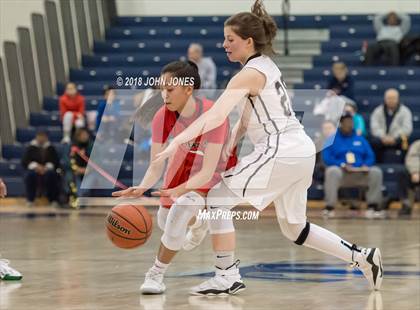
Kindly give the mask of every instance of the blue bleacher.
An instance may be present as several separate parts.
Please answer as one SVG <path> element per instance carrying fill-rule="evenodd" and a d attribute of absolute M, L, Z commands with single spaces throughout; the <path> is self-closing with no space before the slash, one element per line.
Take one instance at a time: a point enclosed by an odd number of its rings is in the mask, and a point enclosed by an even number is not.
<path fill-rule="evenodd" d="M 94 55 L 82 55 L 82 69 L 70 69 L 70 80 L 77 83 L 80 91 L 86 98 L 86 110 L 96 110 L 99 98 L 101 98 L 105 86 L 114 84 L 117 77 L 141 77 L 158 76 L 164 64 L 177 59 L 185 59 L 187 48 L 192 41 L 203 45 L 206 55 L 212 57 L 218 68 L 217 78 L 219 85 L 229 79 L 240 66 L 236 63 L 229 63 L 223 50 L 223 24 L 228 16 L 187 16 L 147 17 L 129 16 L 114 18 L 112 27 L 106 30 L 106 40 L 94 42 L 93 50 Z M 288 24 L 291 29 L 330 29 L 330 39 L 321 43 L 321 55 L 313 57 L 313 69 L 304 71 L 304 83 L 294 86 L 298 89 L 309 89 L 325 87 L 325 82 L 331 74 L 331 64 L 335 61 L 343 61 L 349 66 L 350 74 L 354 77 L 356 101 L 363 116 L 367 119 L 376 106 L 383 102 L 383 92 L 391 86 L 400 90 L 401 100 L 412 110 L 415 127 L 410 141 L 420 137 L 420 89 L 417 85 L 420 77 L 420 68 L 415 66 L 418 62 L 414 58 L 405 67 L 374 67 L 368 68 L 363 65 L 363 56 L 361 51 L 364 41 L 371 42 L 375 38 L 372 25 L 373 15 L 344 15 L 319 15 L 289 16 Z M 63 93 L 64 85 L 57 84 L 57 97 L 44 98 L 42 112 L 30 114 L 29 128 L 18 128 L 16 132 L 17 144 L 2 146 L 3 161 L 0 161 L 0 174 L 5 175 L 9 184 L 11 195 L 22 194 L 23 186 L 22 179 L 16 176 L 21 174 L 20 160 L 25 146 L 34 136 L 37 130 L 45 129 L 49 132 L 50 138 L 56 144 L 60 152 L 62 147 L 58 144 L 62 136 L 58 98 Z M 126 185 L 131 185 L 133 148 L 127 148 L 119 177 Z M 385 174 L 384 192 L 395 194 L 396 186 L 392 181 L 392 173 L 390 167 L 382 167 Z M 309 190 L 309 199 L 323 199 L 322 181 L 317 180 Z M 412 26 L 411 33 L 420 33 L 420 14 L 411 15 Z M 317 122 L 309 120 L 305 127 L 314 136 L 317 128 L 310 128 Z M 283 28 L 283 17 L 274 16 L 279 28 Z"/>

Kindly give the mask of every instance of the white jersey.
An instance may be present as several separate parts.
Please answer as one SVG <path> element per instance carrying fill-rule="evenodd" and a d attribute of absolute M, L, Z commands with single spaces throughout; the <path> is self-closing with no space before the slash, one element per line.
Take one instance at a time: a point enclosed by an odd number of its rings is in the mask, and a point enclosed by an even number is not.
<path fill-rule="evenodd" d="M 243 202 L 249 203 L 261 210 L 274 201 L 278 217 L 287 218 L 290 223 L 304 223 L 306 219 L 306 200 L 307 190 L 311 184 L 313 169 L 315 161 L 315 147 L 313 142 L 305 133 L 302 126 L 296 117 L 280 71 L 276 64 L 268 56 L 255 55 L 248 60 L 243 69 L 250 68 L 257 70 L 266 76 L 266 83 L 259 96 L 249 97 L 244 101 L 242 120 L 247 129 L 247 134 L 254 145 L 253 152 L 241 158 L 236 166 L 225 172 L 223 176 L 223 184 L 212 189 L 207 196 L 208 205 L 216 204 L 219 198 L 223 204 L 234 205 Z"/>
<path fill-rule="evenodd" d="M 266 83 L 263 89 L 259 95 L 253 97 L 249 96 L 245 106 L 245 110 L 244 115 L 248 115 L 245 122 L 247 127 L 247 133 L 249 138 L 256 147 L 259 144 L 268 144 L 275 152 L 279 135 L 283 141 L 291 132 L 304 134 L 303 127 L 297 119 L 293 110 L 291 101 L 287 92 L 285 84 L 280 71 L 276 64 L 267 56 L 257 54 L 248 60 L 243 69 L 250 68 L 254 69 L 262 73 L 266 78 Z"/>

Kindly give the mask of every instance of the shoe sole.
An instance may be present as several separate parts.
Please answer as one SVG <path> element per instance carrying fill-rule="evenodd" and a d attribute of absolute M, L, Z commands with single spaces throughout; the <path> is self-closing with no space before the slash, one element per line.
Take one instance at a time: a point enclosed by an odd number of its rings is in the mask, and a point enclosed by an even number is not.
<path fill-rule="evenodd" d="M 18 281 L 22 279 L 24 277 L 22 276 L 15 276 L 7 275 L 2 278 L 0 278 L 0 280 L 5 281 Z"/>
<path fill-rule="evenodd" d="M 373 289 L 375 290 L 379 290 L 381 286 L 383 277 L 383 268 L 380 249 L 376 248 L 373 248 L 366 259 L 368 263 L 372 265 L 371 269 L 373 280 L 373 285 L 374 283 Z"/>
<path fill-rule="evenodd" d="M 151 289 L 144 289 L 140 288 L 140 291 L 142 295 L 157 295 L 162 294 L 166 291 L 166 287 L 164 290 L 160 291 L 155 290 Z"/>
<path fill-rule="evenodd" d="M 231 287 L 235 286 L 236 283 L 237 287 L 233 289 L 231 288 L 222 291 L 220 290 L 210 290 L 199 292 L 190 292 L 190 295 L 195 296 L 224 296 L 235 295 L 245 290 L 246 288 L 246 286 L 242 283 L 237 282 Z"/>

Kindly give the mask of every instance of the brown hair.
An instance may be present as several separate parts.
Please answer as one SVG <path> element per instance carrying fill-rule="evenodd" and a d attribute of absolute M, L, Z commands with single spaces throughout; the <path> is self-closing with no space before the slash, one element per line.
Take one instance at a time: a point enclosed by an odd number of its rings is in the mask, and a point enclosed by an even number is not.
<path fill-rule="evenodd" d="M 194 89 L 199 89 L 201 86 L 201 81 L 199 73 L 198 67 L 194 62 L 190 61 L 174 61 L 164 66 L 161 72 L 161 76 L 165 73 L 171 73 L 173 77 L 182 78 L 186 78 L 186 77 L 190 78 L 193 82 Z"/>
<path fill-rule="evenodd" d="M 277 32 L 277 26 L 273 18 L 267 13 L 261 0 L 256 0 L 250 11 L 252 12 L 244 12 L 236 14 L 227 19 L 224 24 L 226 26 L 231 26 L 234 32 L 243 39 L 253 38 L 255 51 L 267 54 L 275 54 L 272 44 Z"/>

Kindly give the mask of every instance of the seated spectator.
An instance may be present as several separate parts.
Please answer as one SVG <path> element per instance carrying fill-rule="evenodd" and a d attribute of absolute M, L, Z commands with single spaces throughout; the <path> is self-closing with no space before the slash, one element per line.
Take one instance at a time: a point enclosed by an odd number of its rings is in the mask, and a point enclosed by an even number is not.
<path fill-rule="evenodd" d="M 325 143 L 331 142 L 330 139 L 334 139 L 333 144 L 323 149 L 322 154 L 323 160 L 326 166 L 324 187 L 326 206 L 324 210 L 324 215 L 328 216 L 332 216 L 338 199 L 338 190 L 345 182 L 357 185 L 361 180 L 367 183 L 368 189 L 366 196 L 368 207 L 365 217 L 383 217 L 385 212 L 381 210 L 382 204 L 382 181 L 383 177 L 382 172 L 378 167 L 374 166 L 375 160 L 374 154 L 369 144 L 365 138 L 356 134 L 353 129 L 353 118 L 351 114 L 346 113 L 341 117 L 339 129 L 335 136 L 331 136 Z"/>
<path fill-rule="evenodd" d="M 376 155 L 377 162 L 383 163 L 386 158 L 385 152 L 401 150 L 400 162 L 402 163 L 404 153 L 408 147 L 408 139 L 412 132 L 413 126 L 412 114 L 409 108 L 407 107 L 399 101 L 399 92 L 395 89 L 388 89 L 385 93 L 384 100 L 384 104 L 378 106 L 373 112 L 370 119 L 370 125 L 371 143 Z"/>
<path fill-rule="evenodd" d="M 70 152 L 70 160 L 73 177 L 77 190 L 77 197 L 87 196 L 90 192 L 89 183 L 89 178 L 83 178 L 88 175 L 86 173 L 88 162 L 82 157 L 86 156 L 88 159 L 92 150 L 93 144 L 90 133 L 86 128 L 80 128 L 75 131 L 74 138 L 72 142 L 72 146 Z M 84 181 L 85 188 L 81 189 L 82 181 Z"/>
<path fill-rule="evenodd" d="M 188 60 L 189 60 L 197 64 L 199 70 L 199 74 L 201 79 L 201 89 L 209 89 L 214 90 L 218 86 L 216 85 L 217 71 L 216 66 L 211 57 L 203 57 L 203 48 L 200 44 L 192 43 L 188 49 Z"/>
<path fill-rule="evenodd" d="M 352 100 L 344 96 L 337 96 L 334 91 L 327 91 L 324 98 L 320 101 L 317 100 L 314 105 L 313 116 L 321 117 L 325 120 L 330 120 L 337 125 L 343 113 L 345 102 L 350 100 Z"/>
<path fill-rule="evenodd" d="M 400 63 L 401 65 L 405 65 L 412 57 L 416 55 L 420 56 L 420 34 L 412 34 L 414 35 L 409 35 L 403 38 L 403 39 L 400 43 Z M 420 61 L 418 58 L 415 64 L 420 65 Z"/>
<path fill-rule="evenodd" d="M 354 100 L 354 82 L 352 78 L 348 73 L 348 69 L 344 62 L 335 62 L 332 67 L 332 75 L 329 79 L 327 89 L 331 89 L 333 91 L 339 96 L 344 96 L 353 100 Z"/>
<path fill-rule="evenodd" d="M 315 143 L 316 148 L 317 152 L 317 158 L 316 162 L 320 164 L 321 158 L 320 153 L 324 147 L 326 139 L 335 134 L 337 129 L 335 123 L 329 120 L 325 120 L 322 124 L 321 127 L 321 131 L 320 136 L 316 138 Z"/>
<path fill-rule="evenodd" d="M 63 124 L 63 138 L 62 143 L 70 143 L 70 138 L 72 133 L 73 127 L 80 128 L 85 126 L 85 99 L 82 95 L 78 93 L 77 88 L 75 83 L 70 83 L 66 84 L 65 92 L 59 99 L 60 110 L 60 114 Z"/>
<path fill-rule="evenodd" d="M 357 135 L 362 135 L 366 137 L 366 135 L 367 135 L 365 122 L 363 116 L 358 113 L 357 114 L 358 107 L 357 109 L 357 105 L 354 101 L 350 100 L 347 100 L 345 104 L 344 111 L 345 112 L 349 113 L 354 116 L 353 117 L 354 129 Z"/>
<path fill-rule="evenodd" d="M 49 202 L 53 204 L 57 204 L 60 189 L 59 186 L 59 174 L 56 172 L 60 165 L 60 160 L 56 150 L 49 142 L 47 134 L 41 131 L 36 134 L 35 139 L 31 141 L 30 145 L 25 150 L 22 160 L 22 165 L 26 171 L 25 175 L 26 197 L 29 206 L 32 206 L 38 192 L 42 189 L 45 191 Z"/>
<path fill-rule="evenodd" d="M 102 132 L 108 136 L 115 134 L 118 118 L 120 114 L 120 105 L 119 101 L 115 100 L 115 90 L 111 87 L 107 87 L 104 92 L 104 98 L 99 100 L 98 103 L 97 113 L 96 120 L 96 131 L 98 132 L 99 127 L 102 122 L 103 126 Z"/>
<path fill-rule="evenodd" d="M 381 58 L 381 56 L 385 58 L 385 63 L 388 65 L 398 66 L 400 62 L 400 49 L 399 45 L 403 37 L 409 32 L 411 23 L 409 15 L 403 14 L 398 14 L 394 12 L 391 12 L 387 14 L 375 16 L 373 23 L 376 34 L 376 42 L 369 44 L 366 54 L 366 60 L 365 58 L 366 65 L 372 65 L 376 63 L 376 60 Z"/>
<path fill-rule="evenodd" d="M 416 140 L 410 147 L 407 154 L 405 161 L 405 169 L 399 172 L 398 181 L 398 189 L 400 201 L 402 202 L 402 207 L 399 213 L 400 216 L 407 216 L 411 215 L 412 208 L 412 204 L 408 198 L 408 194 L 409 190 L 414 190 L 415 188 L 420 186 L 420 140 Z"/>

